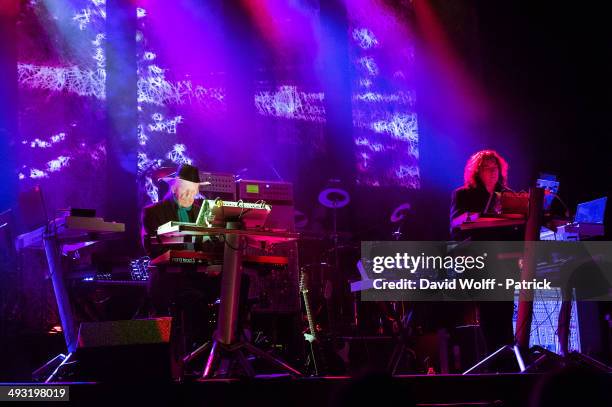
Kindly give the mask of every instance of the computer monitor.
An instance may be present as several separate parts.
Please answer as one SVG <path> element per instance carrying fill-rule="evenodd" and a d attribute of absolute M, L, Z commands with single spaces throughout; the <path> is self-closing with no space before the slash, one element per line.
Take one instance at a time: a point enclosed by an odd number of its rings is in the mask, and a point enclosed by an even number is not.
<path fill-rule="evenodd" d="M 555 196 L 558 192 L 560 183 L 556 179 L 556 175 L 550 174 L 540 173 L 539 177 L 536 181 L 536 186 L 552 193 L 545 195 L 543 208 L 545 211 L 550 209 Z"/>
<path fill-rule="evenodd" d="M 574 220 L 574 222 L 579 223 L 589 223 L 602 224 L 604 223 L 604 219 L 607 197 L 603 197 L 591 201 L 585 202 L 578 204 Z"/>

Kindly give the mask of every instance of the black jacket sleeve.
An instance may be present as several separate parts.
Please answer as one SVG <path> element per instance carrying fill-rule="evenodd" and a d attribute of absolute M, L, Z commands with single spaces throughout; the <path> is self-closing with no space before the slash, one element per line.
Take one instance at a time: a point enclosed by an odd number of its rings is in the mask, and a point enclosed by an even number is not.
<path fill-rule="evenodd" d="M 153 206 L 145 207 L 142 212 L 141 223 L 142 227 L 141 230 L 141 239 L 142 245 L 146 253 L 150 255 L 151 246 L 151 242 L 150 244 L 151 237 L 156 236 L 157 232 L 157 228 L 161 225 L 157 215 L 157 212 Z"/>
<path fill-rule="evenodd" d="M 451 221 L 458 216 L 468 211 L 467 203 L 465 199 L 465 190 L 460 188 L 453 191 L 451 198 L 450 215 L 450 219 Z"/>

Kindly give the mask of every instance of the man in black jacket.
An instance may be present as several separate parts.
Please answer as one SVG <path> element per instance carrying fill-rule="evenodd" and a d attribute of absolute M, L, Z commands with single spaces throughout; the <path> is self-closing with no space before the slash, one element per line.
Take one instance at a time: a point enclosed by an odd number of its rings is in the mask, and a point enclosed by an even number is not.
<path fill-rule="evenodd" d="M 162 201 L 148 206 L 143 209 L 142 216 L 142 228 L 141 233 L 143 246 L 148 255 L 157 254 L 152 252 L 151 240 L 156 238 L 157 228 L 162 225 L 170 221 L 195 222 L 200 208 L 200 203 L 194 200 L 199 192 L 200 179 L 198 168 L 187 164 L 183 164 L 178 169 L 174 177 L 165 178 L 170 185 L 170 189 L 168 193 Z"/>
<path fill-rule="evenodd" d="M 173 346 L 175 358 L 179 360 L 183 355 L 210 338 L 213 329 L 211 308 L 219 294 L 220 279 L 217 273 L 204 272 L 195 265 L 179 266 L 160 267 L 152 272 L 149 284 L 149 295 L 156 316 L 174 316 L 175 340 Z M 148 255 L 154 257 L 163 253 L 169 247 L 159 244 L 152 245 L 157 239 L 157 228 L 170 221 L 195 222 L 200 209 L 200 203 L 195 200 L 201 185 L 198 168 L 184 163 L 178 169 L 175 175 L 165 179 L 170 185 L 169 191 L 162 201 L 145 207 L 142 212 L 142 244 Z M 183 246 L 174 244 L 172 249 L 202 249 L 200 242 L 196 248 L 193 243 L 185 237 Z"/>
<path fill-rule="evenodd" d="M 483 150 L 473 154 L 467 162 L 464 172 L 464 185 L 453 192 L 451 200 L 450 217 L 450 223 L 451 239 L 460 241 L 468 239 L 474 241 L 498 241 L 523 240 L 523 231 L 512 228 L 492 228 L 488 230 L 482 230 L 474 229 L 467 232 L 461 231 L 460 227 L 463 222 L 475 220 L 482 215 L 498 212 L 496 207 L 500 204 L 499 193 L 510 190 L 507 185 L 508 169 L 508 164 L 495 150 Z M 488 351 L 492 352 L 513 341 L 513 330 L 512 321 L 514 306 L 512 292 L 505 301 L 491 301 L 478 303 L 476 309 L 478 313 L 476 319 L 479 323 L 486 340 Z M 490 258 L 490 267 L 496 268 L 496 275 L 500 276 L 505 268 L 500 267 L 500 263 Z"/>

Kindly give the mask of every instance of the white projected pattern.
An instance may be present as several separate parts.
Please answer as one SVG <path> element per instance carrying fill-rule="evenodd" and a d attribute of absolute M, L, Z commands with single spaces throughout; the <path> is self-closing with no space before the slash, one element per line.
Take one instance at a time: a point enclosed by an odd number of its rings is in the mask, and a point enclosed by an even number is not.
<path fill-rule="evenodd" d="M 400 91 L 392 94 L 384 94 L 376 92 L 370 92 L 358 93 L 353 96 L 354 101 L 372 102 L 383 103 L 388 103 L 392 102 L 396 103 L 405 104 L 409 106 L 413 106 L 415 102 L 415 97 L 413 92 L 404 92 Z"/>
<path fill-rule="evenodd" d="M 80 10 L 79 12 L 75 13 L 73 17 L 73 21 L 77 22 L 80 30 L 82 31 L 86 29 L 88 25 L 92 23 L 96 18 L 106 19 L 106 0 L 90 0 L 93 7 L 89 6 Z"/>
<path fill-rule="evenodd" d="M 141 71 L 137 85 L 138 93 L 137 97 L 138 103 L 154 104 L 159 106 L 193 104 L 199 104 L 207 108 L 214 109 L 225 109 L 225 89 L 213 87 L 209 88 L 199 85 L 194 85 L 191 81 L 185 80 L 173 82 L 166 79 L 164 70 L 156 65 L 149 65 L 144 76 Z"/>
<path fill-rule="evenodd" d="M 175 144 L 172 150 L 167 154 L 167 158 L 177 165 L 182 164 L 192 164 L 192 159 L 185 155 L 186 147 L 184 144 Z"/>
<path fill-rule="evenodd" d="M 165 119 L 161 113 L 156 113 L 152 115 L 153 123 L 148 125 L 147 127 L 149 131 L 158 132 L 164 132 L 170 134 L 176 134 L 177 130 L 177 125 L 182 122 L 183 118 L 179 115 L 171 119 Z"/>
<path fill-rule="evenodd" d="M 99 70 L 83 69 L 77 66 L 63 67 L 54 67 L 20 63 L 18 66 L 18 78 L 20 85 L 31 88 L 38 89 L 45 89 L 57 92 L 68 92 L 76 94 L 80 96 L 91 96 L 101 99 L 105 99 L 105 86 L 106 74 L 105 70 Z"/>
<path fill-rule="evenodd" d="M 371 123 L 371 129 L 378 133 L 386 133 L 391 135 L 392 137 L 403 141 L 414 142 L 418 142 L 418 134 L 417 117 L 416 113 L 412 113 L 408 114 L 395 114 L 388 120 L 382 120 Z"/>
<path fill-rule="evenodd" d="M 162 163 L 162 159 L 149 159 L 145 152 L 139 152 L 137 158 L 138 158 L 137 163 L 139 174 L 149 170 L 161 167 Z"/>
<path fill-rule="evenodd" d="M 366 28 L 355 28 L 352 34 L 354 39 L 362 49 L 369 49 L 378 46 L 378 41 L 372 31 Z"/>
<path fill-rule="evenodd" d="M 154 184 L 152 178 L 147 176 L 146 178 L 145 176 L 145 184 L 144 188 L 146 193 L 149 197 L 151 200 L 151 202 L 155 203 L 159 201 L 158 187 Z"/>
<path fill-rule="evenodd" d="M 314 93 L 309 93 L 298 91 L 296 86 L 281 86 L 274 92 L 263 91 L 256 94 L 254 100 L 257 111 L 260 115 L 311 121 L 314 122 L 325 122 L 325 110 L 323 105 L 324 95 L 322 92 Z"/>
<path fill-rule="evenodd" d="M 61 132 L 48 138 L 47 140 L 43 140 L 39 138 L 35 138 L 34 140 L 30 141 L 26 140 L 22 140 L 22 144 L 27 145 L 29 144 L 31 148 L 48 148 L 52 147 L 52 145 L 64 140 L 66 136 L 65 133 Z"/>

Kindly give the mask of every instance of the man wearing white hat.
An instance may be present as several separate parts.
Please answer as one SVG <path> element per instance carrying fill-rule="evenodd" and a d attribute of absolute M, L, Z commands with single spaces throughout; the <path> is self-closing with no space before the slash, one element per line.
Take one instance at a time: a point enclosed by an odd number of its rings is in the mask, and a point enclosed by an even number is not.
<path fill-rule="evenodd" d="M 149 295 L 155 315 L 171 315 L 177 318 L 173 324 L 176 334 L 173 343 L 173 353 L 176 363 L 172 363 L 175 377 L 181 374 L 180 360 L 184 354 L 189 352 L 198 344 L 210 338 L 211 333 L 209 324 L 210 316 L 209 304 L 213 303 L 219 295 L 219 279 L 216 273 L 200 273 L 197 265 L 180 267 L 179 272 L 171 272 L 165 267 L 160 267 L 152 272 L 149 283 Z M 146 253 L 154 258 L 168 248 L 161 245 L 156 248 L 151 246 L 151 240 L 156 238 L 157 228 L 170 221 L 195 222 L 201 204 L 194 199 L 199 192 L 199 185 L 204 184 L 200 181 L 198 168 L 184 163 L 177 170 L 175 174 L 163 178 L 170 186 L 169 192 L 162 201 L 143 208 L 142 216 L 142 242 Z M 214 250 L 215 243 L 207 241 L 207 248 Z M 202 250 L 201 242 L 196 249 Z"/>
<path fill-rule="evenodd" d="M 199 172 L 197 168 L 188 164 L 182 164 L 178 169 L 174 176 L 163 178 L 170 186 L 170 190 L 163 200 L 144 208 L 142 215 L 142 228 L 141 233 L 143 246 L 147 254 L 151 254 L 151 238 L 156 236 L 157 228 L 162 225 L 170 221 L 195 222 L 197 216 L 200 208 L 200 203 L 195 201 L 195 198 L 199 192 L 199 186 L 206 183 L 200 181 Z"/>

